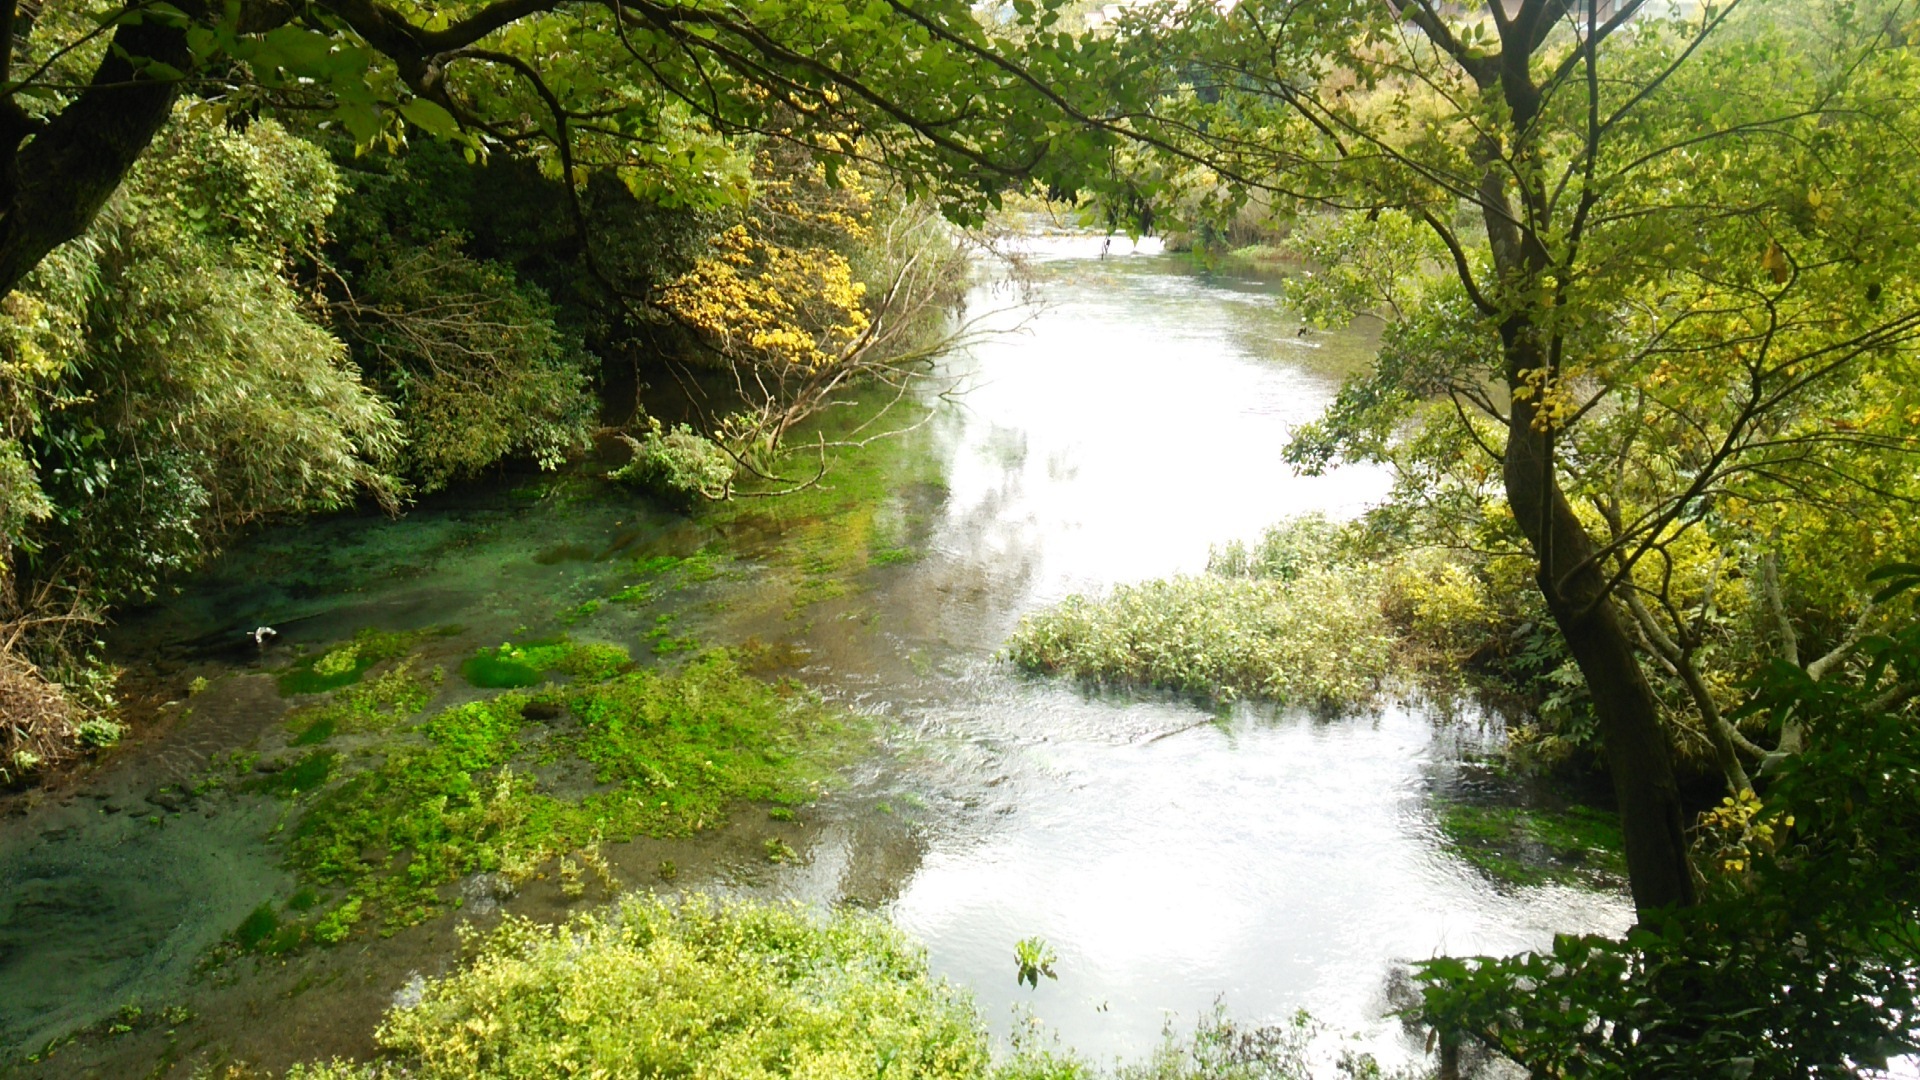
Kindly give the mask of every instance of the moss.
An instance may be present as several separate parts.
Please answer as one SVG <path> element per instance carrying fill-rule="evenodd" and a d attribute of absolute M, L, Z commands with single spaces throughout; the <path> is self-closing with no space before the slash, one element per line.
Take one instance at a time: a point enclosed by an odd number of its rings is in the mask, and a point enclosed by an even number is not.
<path fill-rule="evenodd" d="M 387 730 L 424 709 L 432 695 L 432 688 L 443 678 L 438 668 L 424 676 L 416 672 L 412 658 L 408 658 L 370 683 L 341 689 L 320 702 L 292 710 L 285 724 L 292 735 L 291 746 L 316 745 L 340 734 Z"/>
<path fill-rule="evenodd" d="M 386 631 L 367 627 L 357 632 L 347 641 L 323 653 L 301 659 L 277 676 L 277 685 L 282 696 L 319 694 L 356 684 L 377 664 L 404 656 L 426 639 L 456 635 L 462 631 L 458 626 L 445 625 L 410 631 Z"/>
<path fill-rule="evenodd" d="M 621 646 L 602 643 L 580 643 L 563 636 L 482 649 L 462 664 L 461 675 L 475 687 L 498 689 L 520 689 L 540 685 L 549 672 L 557 672 L 581 679 L 607 678 L 632 663 L 630 654 Z"/>
<path fill-rule="evenodd" d="M 306 885 L 338 888 L 361 897 L 387 928 L 414 923 L 443 909 L 442 888 L 478 871 L 524 879 L 547 861 L 604 841 L 681 835 L 723 822 L 731 805 L 744 799 L 789 804 L 814 799 L 861 729 L 792 682 L 769 683 L 746 675 L 730 652 L 704 652 L 673 673 L 647 669 L 611 673 L 611 654 L 576 649 L 565 663 L 586 674 L 580 682 L 534 694 L 521 690 L 447 709 L 386 747 L 375 764 L 338 782 L 312 803 L 294 830 L 289 857 Z M 559 788 L 541 778 L 572 761 L 592 774 L 591 788 Z M 530 650 L 562 648 L 558 643 L 522 647 Z"/>
<path fill-rule="evenodd" d="M 1625 879 L 1623 842 L 1617 817 L 1609 811 L 1577 806 L 1562 810 L 1445 802 L 1438 809 L 1438 822 L 1448 848 L 1492 878 L 1513 885 L 1616 883 Z"/>

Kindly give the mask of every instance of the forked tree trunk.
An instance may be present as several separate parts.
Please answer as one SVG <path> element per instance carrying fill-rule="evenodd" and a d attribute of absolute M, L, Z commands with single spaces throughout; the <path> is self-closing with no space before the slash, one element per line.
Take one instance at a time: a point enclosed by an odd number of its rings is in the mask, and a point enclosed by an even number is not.
<path fill-rule="evenodd" d="M 1538 555 L 1538 586 L 1584 678 L 1597 715 L 1622 823 L 1632 897 L 1643 922 L 1663 909 L 1692 905 L 1696 894 L 1688 860 L 1682 810 L 1672 769 L 1668 739 L 1651 689 L 1637 661 L 1631 637 L 1607 586 L 1606 567 L 1592 559 L 1596 547 L 1564 496 L 1553 470 L 1549 435 L 1535 430 L 1533 401 L 1513 402 L 1504 465 L 1504 483 L 1516 521 Z M 1509 376 L 1538 366 L 1522 344 L 1509 342 Z"/>

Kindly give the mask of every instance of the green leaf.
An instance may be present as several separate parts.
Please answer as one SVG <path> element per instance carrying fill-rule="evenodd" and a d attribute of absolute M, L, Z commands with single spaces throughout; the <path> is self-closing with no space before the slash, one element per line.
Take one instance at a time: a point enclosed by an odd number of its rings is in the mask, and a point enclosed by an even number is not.
<path fill-rule="evenodd" d="M 451 138 L 459 134 L 459 126 L 453 115 L 441 105 L 429 99 L 416 97 L 400 105 L 399 111 L 406 120 L 432 135 L 442 138 Z"/>

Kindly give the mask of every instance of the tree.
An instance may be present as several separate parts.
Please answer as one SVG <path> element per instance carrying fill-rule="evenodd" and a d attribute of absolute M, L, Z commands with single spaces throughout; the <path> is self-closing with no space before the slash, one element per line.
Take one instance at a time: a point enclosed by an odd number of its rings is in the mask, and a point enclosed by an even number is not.
<path fill-rule="evenodd" d="M 1701 825 L 1705 902 L 1655 927 L 1638 927 L 1621 940 L 1598 935 L 1560 937 L 1550 950 L 1510 958 L 1438 959 L 1420 964 L 1421 1000 L 1409 1013 L 1448 1036 L 1477 1043 L 1527 1067 L 1532 1076 L 1653 1077 L 1863 1076 L 1884 1073 L 1889 1057 L 1920 1050 L 1920 902 L 1911 885 L 1920 861 L 1920 744 L 1913 738 L 1914 710 L 1909 702 L 1888 702 L 1884 682 L 1911 680 L 1920 661 L 1920 625 L 1905 611 L 1885 634 L 1867 635 L 1858 647 L 1870 659 L 1858 668 L 1817 680 L 1795 665 L 1777 661 L 1750 679 L 1751 709 L 1798 717 L 1810 733 L 1808 749 L 1781 764 L 1763 800 L 1748 792 L 1707 814 Z"/>
<path fill-rule="evenodd" d="M 1181 57 L 1126 116 L 1089 116 L 1087 121 L 1131 135 L 1204 180 L 1216 208 L 1229 210 L 1255 192 L 1302 215 L 1349 214 L 1353 229 L 1399 247 L 1400 272 L 1382 277 L 1352 273 L 1333 290 L 1393 316 L 1378 366 L 1295 451 L 1309 467 L 1378 443 L 1426 401 L 1444 401 L 1536 563 L 1538 588 L 1592 695 L 1624 827 L 1632 890 L 1643 919 L 1696 899 L 1668 740 L 1631 611 L 1638 584 L 1709 516 L 1811 502 L 1834 488 L 1873 489 L 1866 459 L 1915 449 L 1908 397 L 1920 318 L 1910 161 L 1914 56 L 1904 37 L 1912 4 L 1728 2 L 1683 19 L 1646 0 L 1507 0 L 1467 8 L 1424 0 L 1249 0 L 1238 5 L 1163 5 L 1141 13 L 1116 38 L 1117 64 L 1139 72 L 1142 56 Z"/>
<path fill-rule="evenodd" d="M 968 5 L 957 0 L 885 0 L 856 7 L 819 0 L 757 0 L 749 4 L 647 0 L 499 0 L 454 6 L 374 0 L 329 0 L 309 5 L 157 0 L 100 0 L 70 9 L 8 1 L 0 9 L 0 33 L 16 45 L 0 65 L 0 296 L 9 291 L 54 247 L 81 234 L 166 121 L 179 94 L 188 89 L 240 114 L 281 105 L 323 110 L 363 148 L 403 140 L 409 127 L 463 141 L 471 151 L 537 156 L 550 175 L 568 179 L 576 225 L 585 221 L 577 191 L 592 174 L 609 173 L 660 202 L 737 203 L 744 194 L 726 137 L 746 133 L 812 141 L 831 151 L 881 157 L 923 191 L 938 188 L 958 211 L 974 212 L 999 189 L 1032 173 L 1065 123 L 1023 72 L 977 62 L 989 39 Z M 1060 4 L 1052 2 L 1037 22 L 1050 27 Z M 1053 46 L 1067 46 L 1065 35 L 1041 35 Z M 1046 60 L 1041 69 L 1057 73 L 1066 61 Z"/>

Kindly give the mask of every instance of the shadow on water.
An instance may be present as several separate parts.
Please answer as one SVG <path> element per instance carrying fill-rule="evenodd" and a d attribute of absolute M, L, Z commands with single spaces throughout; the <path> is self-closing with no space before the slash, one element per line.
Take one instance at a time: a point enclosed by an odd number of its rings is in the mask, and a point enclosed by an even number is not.
<path fill-rule="evenodd" d="M 732 506 L 689 521 L 582 476 L 446 495 L 397 518 L 341 517 L 263 533 L 221 559 L 178 597 L 127 618 L 114 642 L 164 722 L 68 790 L 50 793 L 0 827 L 0 1044 L 29 1048 L 139 1001 L 147 1019 L 61 1051 L 43 1073 L 121 1075 L 156 1060 L 244 1059 L 270 1068 L 330 1053 L 365 1053 L 379 1013 L 416 975 L 443 972 L 456 954 L 452 918 L 282 959 L 245 959 L 196 975 L 201 958 L 255 906 L 292 888 L 278 853 L 287 804 L 228 784 L 180 797 L 247 754 L 281 752 L 286 704 L 264 673 L 364 629 L 460 628 L 422 646 L 448 672 L 477 648 L 554 632 L 624 644 L 644 658 L 664 618 L 710 642 L 748 643 L 767 672 L 795 671 L 829 697 L 886 718 L 884 745 L 795 822 L 748 810 L 696 839 L 613 845 L 609 855 L 626 886 L 774 895 L 882 909 L 926 943 L 936 971 L 968 987 L 996 1025 L 1021 1005 L 1098 1059 L 1151 1047 L 1169 1013 L 1190 1020 L 1218 997 L 1250 1021 L 1305 1008 L 1392 1051 L 1398 1036 L 1378 1015 L 1390 966 L 1441 951 L 1508 950 L 1543 944 L 1554 931 L 1621 928 L 1629 911 L 1620 895 L 1561 886 L 1501 887 L 1449 852 L 1438 835 L 1430 797 L 1462 785 L 1461 760 L 1498 742 L 1498 721 L 1471 713 L 1442 724 L 1421 704 L 1395 703 L 1342 720 L 1246 708 L 1222 719 L 1183 701 L 1099 696 L 1013 674 L 994 654 L 1021 615 L 1073 592 L 1204 567 L 1210 543 L 1249 538 L 1290 513 L 1350 514 L 1387 491 L 1386 477 L 1359 469 L 1295 478 L 1280 459 L 1288 428 L 1315 415 L 1373 344 L 1367 334 L 1304 333 L 1265 283 L 1213 279 L 1151 252 L 1097 258 L 1099 240 L 1038 241 L 1035 264 L 1046 309 L 1018 332 L 992 338 L 947 362 L 970 389 L 877 459 L 801 498 Z M 557 918 L 575 902 L 538 880 L 501 905 L 482 893 L 457 917 L 485 923 L 504 910 Z M 1038 933 L 1059 950 L 1058 980 L 1028 991 L 1013 980 L 1012 943 Z M 478 693 L 449 678 L 435 706 Z M 153 1019 L 167 1003 L 185 1003 L 194 1019 Z M 770 864 L 768 840 L 791 846 L 798 858 Z M 260 625 L 280 631 L 263 650 L 248 635 Z"/>

